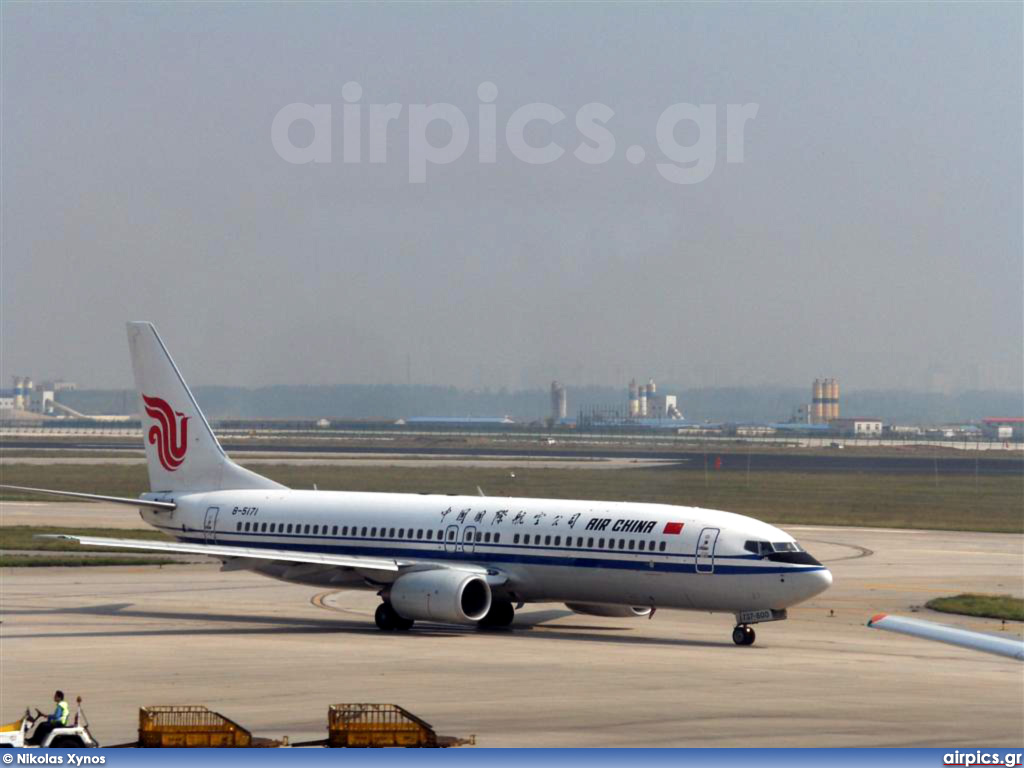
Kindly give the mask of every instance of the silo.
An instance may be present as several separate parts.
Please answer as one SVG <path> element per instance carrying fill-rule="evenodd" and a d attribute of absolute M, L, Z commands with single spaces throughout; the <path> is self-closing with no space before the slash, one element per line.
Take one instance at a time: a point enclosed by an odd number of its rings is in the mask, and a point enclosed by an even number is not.
<path fill-rule="evenodd" d="M 644 384 L 639 387 L 639 417 L 647 417 L 647 388 Z"/>
<path fill-rule="evenodd" d="M 653 397 L 656 393 L 656 386 L 655 381 L 651 378 L 648 383 L 647 387 L 648 393 L 648 397 Z"/>
<path fill-rule="evenodd" d="M 555 421 L 559 420 L 560 402 L 559 391 L 561 386 L 557 380 L 551 383 L 550 396 L 551 418 Z"/>
<path fill-rule="evenodd" d="M 811 423 L 816 424 L 824 423 L 824 382 L 816 378 L 813 383 L 812 392 Z"/>
<path fill-rule="evenodd" d="M 13 380 L 14 386 L 14 410 L 24 410 L 24 379 L 21 377 L 15 376 Z"/>
<path fill-rule="evenodd" d="M 635 379 L 631 379 L 629 383 L 629 397 L 628 412 L 630 417 L 634 418 L 639 414 L 638 393 L 637 384 Z"/>
<path fill-rule="evenodd" d="M 831 398 L 832 420 L 838 420 L 840 417 L 840 407 L 839 403 L 840 397 L 840 389 L 838 380 L 833 378 L 831 382 Z"/>
<path fill-rule="evenodd" d="M 560 384 L 558 392 L 558 417 L 561 421 L 567 419 L 567 392 L 565 386 L 561 385 Z"/>

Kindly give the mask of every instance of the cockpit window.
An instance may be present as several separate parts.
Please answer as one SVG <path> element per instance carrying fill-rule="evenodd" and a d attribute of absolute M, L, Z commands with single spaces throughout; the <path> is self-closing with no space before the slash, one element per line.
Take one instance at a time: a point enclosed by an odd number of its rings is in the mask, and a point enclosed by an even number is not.
<path fill-rule="evenodd" d="M 747 540 L 744 545 L 744 549 L 755 554 L 763 559 L 797 565 L 812 565 L 818 566 L 822 564 L 814 558 L 795 542 L 772 542 L 753 540 Z"/>

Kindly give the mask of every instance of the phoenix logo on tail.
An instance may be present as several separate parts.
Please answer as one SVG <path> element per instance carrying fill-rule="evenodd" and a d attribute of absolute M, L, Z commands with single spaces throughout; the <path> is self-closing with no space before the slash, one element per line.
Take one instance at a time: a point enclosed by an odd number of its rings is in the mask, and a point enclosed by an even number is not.
<path fill-rule="evenodd" d="M 165 469 L 172 472 L 179 468 L 184 460 L 187 448 L 187 423 L 190 418 L 179 412 L 175 412 L 169 404 L 161 398 L 142 395 L 147 415 L 158 423 L 149 428 L 148 443 L 156 445 L 160 464 Z"/>

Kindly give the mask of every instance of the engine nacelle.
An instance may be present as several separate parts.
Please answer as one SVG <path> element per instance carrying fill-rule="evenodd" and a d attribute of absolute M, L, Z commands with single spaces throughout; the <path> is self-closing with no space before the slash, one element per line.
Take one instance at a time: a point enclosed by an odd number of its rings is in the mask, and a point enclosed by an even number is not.
<path fill-rule="evenodd" d="M 479 575 L 456 570 L 436 569 L 425 571 L 416 571 L 400 576 L 392 585 L 389 592 L 390 603 L 396 612 L 406 619 L 435 621 L 460 624 L 473 624 L 484 618 L 491 607 L 491 591 L 486 579 Z"/>
<path fill-rule="evenodd" d="M 591 603 L 566 603 L 566 607 L 578 614 L 606 617 L 638 618 L 648 616 L 652 609 L 648 607 Z"/>

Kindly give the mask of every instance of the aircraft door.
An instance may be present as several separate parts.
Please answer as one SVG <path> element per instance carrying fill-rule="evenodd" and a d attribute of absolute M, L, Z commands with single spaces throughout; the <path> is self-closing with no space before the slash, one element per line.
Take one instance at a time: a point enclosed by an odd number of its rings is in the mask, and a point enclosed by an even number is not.
<path fill-rule="evenodd" d="M 448 526 L 445 532 L 444 547 L 446 552 L 457 552 L 459 546 L 458 535 L 459 531 L 458 526 L 453 524 Z"/>
<path fill-rule="evenodd" d="M 471 553 L 475 551 L 475 540 L 477 529 L 475 526 L 466 526 L 463 530 L 462 543 L 461 550 L 467 552 Z"/>
<path fill-rule="evenodd" d="M 209 507 L 206 512 L 204 520 L 204 542 L 208 544 L 212 544 L 216 543 L 216 522 L 219 510 L 219 507 Z"/>
<path fill-rule="evenodd" d="M 720 531 L 720 529 L 714 528 L 704 528 L 701 532 L 698 538 L 695 559 L 695 569 L 697 573 L 713 573 L 714 569 L 714 556 L 715 548 Z"/>

